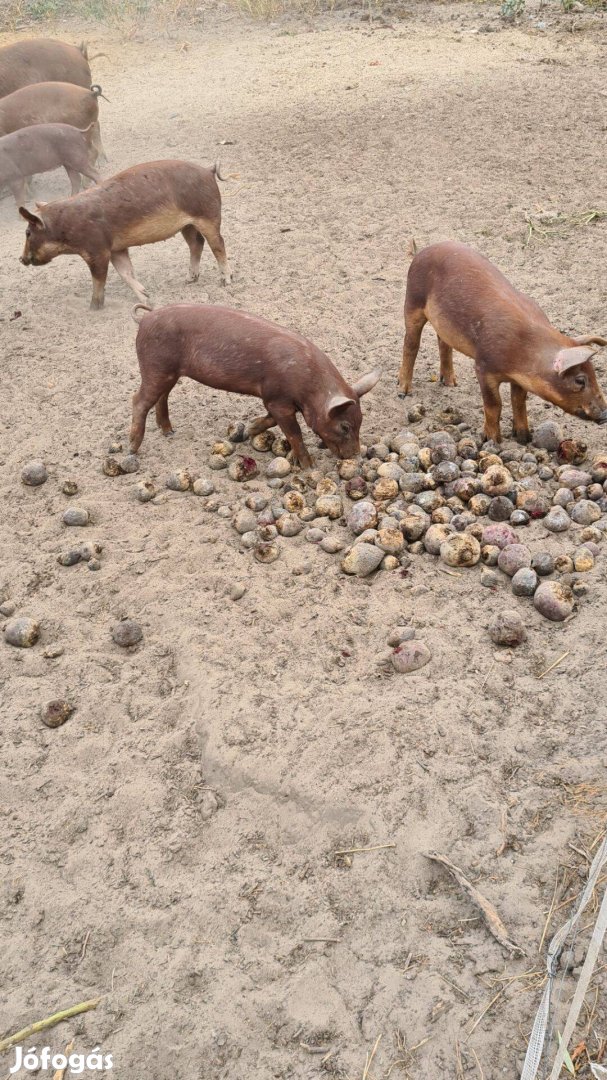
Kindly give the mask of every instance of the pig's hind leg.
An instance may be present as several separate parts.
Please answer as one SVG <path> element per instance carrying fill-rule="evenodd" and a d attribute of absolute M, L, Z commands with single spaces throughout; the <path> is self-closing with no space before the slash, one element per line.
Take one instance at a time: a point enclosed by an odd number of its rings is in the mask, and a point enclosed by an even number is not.
<path fill-rule="evenodd" d="M 204 247 L 204 236 L 198 231 L 194 225 L 188 223 L 181 231 L 182 235 L 188 245 L 190 252 L 190 265 L 186 283 L 191 284 L 197 282 L 199 278 L 200 268 L 200 262 Z"/>
<path fill-rule="evenodd" d="M 217 262 L 221 273 L 224 285 L 231 284 L 231 272 L 226 253 L 224 241 L 217 224 L 209 219 L 201 218 L 194 220 L 193 224 L 198 232 L 206 239 Z"/>
<path fill-rule="evenodd" d="M 264 432 L 277 424 L 277 420 L 269 414 L 256 418 L 248 425 L 247 434 L 249 438 L 253 437 Z"/>
<path fill-rule="evenodd" d="M 145 303 L 148 298 L 148 294 L 143 285 L 134 278 L 134 270 L 127 250 L 120 251 L 112 252 L 111 257 L 111 262 L 118 273 L 125 282 L 133 291 L 141 302 Z"/>
<path fill-rule="evenodd" d="M 73 169 L 66 165 L 64 167 L 71 185 L 71 195 L 77 194 L 81 189 L 81 177 L 80 172 Z"/>
<path fill-rule="evenodd" d="M 166 436 L 173 433 L 168 412 L 168 396 L 177 381 L 177 377 L 169 376 L 161 376 L 156 379 L 147 383 L 143 380 L 139 389 L 133 396 L 132 420 L 130 434 L 130 444 L 131 452 L 137 453 L 144 436 L 147 416 L 152 407 L 156 406 L 156 417 L 158 425 Z"/>
<path fill-rule="evenodd" d="M 525 445 L 531 440 L 526 406 L 527 391 L 514 382 L 511 385 L 511 399 L 513 419 L 513 434 L 518 443 Z"/>
<path fill-rule="evenodd" d="M 449 386 L 457 386 L 457 381 L 453 366 L 453 348 L 450 346 L 437 335 L 438 341 L 440 361 L 440 379 L 442 385 Z"/>

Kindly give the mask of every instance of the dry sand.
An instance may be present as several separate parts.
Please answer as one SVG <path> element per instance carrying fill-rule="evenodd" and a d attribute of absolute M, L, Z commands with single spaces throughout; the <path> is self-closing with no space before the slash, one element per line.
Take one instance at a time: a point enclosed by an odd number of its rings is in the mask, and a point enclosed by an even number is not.
<path fill-rule="evenodd" d="M 2 645 L 2 762 L 0 1027 L 5 1033 L 90 996 L 108 994 L 96 1012 L 28 1044 L 62 1047 L 75 1032 L 78 1049 L 112 1052 L 119 1080 L 359 1077 L 379 1035 L 369 1078 L 516 1078 L 539 995 L 534 979 L 508 983 L 496 1006 L 467 1034 L 507 978 L 542 969 L 538 949 L 560 866 L 559 903 L 578 892 L 588 867 L 583 855 L 605 822 L 605 569 L 600 559 L 576 619 L 556 627 L 525 606 L 529 638 L 508 663 L 496 656 L 485 629 L 493 612 L 512 603 L 506 583 L 494 594 L 480 588 L 477 570 L 452 578 L 418 557 L 410 575 L 383 573 L 370 582 L 346 579 L 337 560 L 296 537 L 270 567 L 240 551 L 230 524 L 187 493 L 144 507 L 133 496 L 135 482 L 187 466 L 206 476 L 209 448 L 230 421 L 255 415 L 257 404 L 183 383 L 171 397 L 176 437 L 164 441 L 150 422 L 138 476 L 105 477 L 100 466 L 111 440 L 125 440 L 137 374 L 130 292 L 112 273 L 104 312 L 89 313 L 90 278 L 81 260 L 65 257 L 40 270 L 19 266 L 24 227 L 8 198 L 0 204 L 2 353 L 2 591 L 43 626 L 40 643 L 29 651 Z M 384 380 L 365 401 L 365 442 L 405 426 L 407 405 L 396 396 L 407 244 L 455 237 L 477 246 L 540 303 L 561 328 L 606 333 L 604 280 L 607 222 L 568 228 L 523 247 L 526 214 L 605 210 L 606 48 L 601 17 L 537 15 L 518 28 L 502 28 L 492 8 L 414 6 L 391 28 L 346 14 L 323 20 L 253 25 L 224 11 L 168 33 L 141 26 L 129 37 L 100 27 L 60 24 L 52 32 L 110 54 L 92 67 L 111 103 L 100 102 L 108 174 L 139 161 L 176 156 L 224 164 L 224 235 L 236 278 L 225 291 L 206 250 L 200 284 L 186 287 L 187 251 L 182 238 L 132 253 L 136 270 L 158 304 L 186 300 L 229 302 L 312 335 L 350 377 L 379 364 Z M 458 387 L 440 388 L 435 338 L 425 332 L 414 391 L 432 419 L 445 405 L 457 406 L 474 429 L 480 427 L 480 398 L 470 362 L 457 356 Z M 490 936 L 452 879 L 422 855 L 436 848 L 461 866 L 495 905 L 526 957 L 510 959 Z M 61 523 L 64 479 L 74 478 L 94 523 L 75 537 L 102 542 L 101 571 L 57 566 L 56 556 L 75 539 Z M 388 632 L 408 620 L 433 650 L 433 663 L 411 676 L 388 675 L 382 665 Z M 110 629 L 123 614 L 141 621 L 145 642 L 130 654 L 112 644 Z M 40 724 L 40 709 L 53 698 L 69 698 L 77 709 L 64 727 L 52 731 Z M 51 478 L 37 490 L 22 487 L 19 470 L 32 457 L 45 460 Z M 38 199 L 67 195 L 67 180 L 59 173 L 35 181 Z M 606 436 L 566 417 L 565 429 L 602 450 Z M 604 1000 L 598 997 L 589 1045 L 606 1033 Z M 345 861 L 334 850 L 376 844 L 396 845 Z M 568 649 L 567 660 L 541 682 L 536 675 Z M 531 420 L 556 415 L 535 398 Z M 241 493 L 220 478 L 223 503 Z M 247 587 L 240 601 L 228 597 L 234 582 Z"/>

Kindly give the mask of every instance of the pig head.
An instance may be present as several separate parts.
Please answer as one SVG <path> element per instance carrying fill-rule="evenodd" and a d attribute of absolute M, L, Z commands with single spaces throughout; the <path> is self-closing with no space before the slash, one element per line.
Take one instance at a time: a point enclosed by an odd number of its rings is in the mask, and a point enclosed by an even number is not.
<path fill-rule="evenodd" d="M 590 359 L 598 352 L 589 346 L 590 342 L 603 346 L 607 345 L 607 339 L 588 336 L 574 339 L 547 357 L 548 362 L 543 364 L 531 379 L 528 388 L 540 396 L 558 406 L 566 412 L 585 420 L 603 424 L 607 423 L 607 400 L 599 385 L 594 367 Z"/>
<path fill-rule="evenodd" d="M 53 226 L 52 219 L 45 223 L 42 217 L 21 206 L 18 211 L 27 222 L 25 245 L 20 260 L 22 264 L 38 266 L 44 265 L 60 254 L 79 254 Z M 37 203 L 38 209 L 43 209 L 44 204 Z"/>
<path fill-rule="evenodd" d="M 359 399 L 374 388 L 380 377 L 380 372 L 376 369 L 366 374 L 344 393 L 314 394 L 308 402 L 302 404 L 302 413 L 307 424 L 320 438 L 325 446 L 337 457 L 343 459 L 356 458 L 360 453 L 360 443 L 359 439 L 362 415 Z"/>

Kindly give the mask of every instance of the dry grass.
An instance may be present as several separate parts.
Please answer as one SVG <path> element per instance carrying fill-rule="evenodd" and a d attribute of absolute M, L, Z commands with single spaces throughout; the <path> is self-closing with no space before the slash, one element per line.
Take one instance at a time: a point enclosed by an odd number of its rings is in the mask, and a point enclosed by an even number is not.
<path fill-rule="evenodd" d="M 166 25 L 184 18 L 199 19 L 202 8 L 202 0 L 4 0 L 0 5 L 0 30 L 13 31 L 38 23 L 51 25 L 61 18 L 72 16 L 99 22 L 126 32 L 141 25 L 144 19 Z"/>

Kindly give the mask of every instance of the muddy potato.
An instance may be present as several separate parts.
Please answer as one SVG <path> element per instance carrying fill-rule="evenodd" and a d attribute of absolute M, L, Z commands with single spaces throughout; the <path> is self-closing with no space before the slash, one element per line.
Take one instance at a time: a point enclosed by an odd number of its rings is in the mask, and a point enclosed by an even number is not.
<path fill-rule="evenodd" d="M 530 567 L 531 563 L 531 553 L 528 547 L 522 544 L 516 543 L 507 546 L 502 549 L 498 558 L 498 568 L 512 578 L 519 569 Z"/>
<path fill-rule="evenodd" d="M 241 421 L 230 423 L 227 429 L 227 435 L 229 440 L 232 444 L 241 443 L 245 441 L 247 437 L 246 425 Z"/>
<path fill-rule="evenodd" d="M 498 546 L 491 544 L 482 544 L 481 549 L 481 561 L 487 566 L 496 566 L 498 561 L 500 550 Z"/>
<path fill-rule="evenodd" d="M 145 503 L 150 502 L 157 494 L 157 490 L 152 481 L 146 480 L 137 483 L 135 490 L 136 497 L 140 503 Z"/>
<path fill-rule="evenodd" d="M 291 463 L 284 457 L 279 456 L 270 461 L 266 467 L 265 472 L 268 478 L 272 479 L 285 478 L 291 471 Z"/>
<path fill-rule="evenodd" d="M 470 511 L 477 516 L 482 516 L 486 515 L 491 504 L 491 497 L 485 494 L 477 494 L 470 499 L 468 505 Z"/>
<path fill-rule="evenodd" d="M 538 578 L 536 573 L 531 567 L 523 567 L 517 571 L 512 577 L 511 585 L 513 594 L 517 596 L 533 596 L 538 584 Z"/>
<path fill-rule="evenodd" d="M 449 524 L 431 524 L 424 535 L 423 542 L 425 550 L 431 554 L 437 556 L 440 554 L 440 548 L 442 543 L 452 534 L 453 530 Z"/>
<path fill-rule="evenodd" d="M 286 458 L 291 451 L 291 446 L 287 439 L 282 435 L 278 435 L 274 437 L 271 446 L 271 452 L 277 457 L 281 457 Z"/>
<path fill-rule="evenodd" d="M 600 519 L 602 515 L 600 507 L 593 501 L 587 499 L 583 499 L 571 508 L 570 513 L 571 520 L 578 524 L 586 527 L 591 525 Z"/>
<path fill-rule="evenodd" d="M 594 566 L 594 556 L 591 550 L 585 546 L 580 546 L 573 552 L 573 561 L 575 572 L 589 572 Z"/>
<path fill-rule="evenodd" d="M 515 647 L 525 641 L 527 634 L 521 616 L 518 611 L 507 609 L 494 616 L 489 625 L 489 635 L 494 643 L 501 646 Z"/>
<path fill-rule="evenodd" d="M 304 524 L 298 516 L 292 513 L 287 513 L 280 516 L 276 521 L 276 528 L 279 534 L 286 537 L 291 537 L 299 534 L 304 527 Z"/>
<path fill-rule="evenodd" d="M 368 484 L 361 476 L 357 476 L 347 481 L 345 489 L 347 495 L 351 500 L 355 501 L 363 499 L 368 493 Z"/>
<path fill-rule="evenodd" d="M 393 499 L 398 495 L 399 487 L 397 481 L 389 478 L 381 478 L 374 483 L 372 491 L 373 497 L 378 501 L 384 501 Z"/>
<path fill-rule="evenodd" d="M 251 445 L 256 451 L 263 452 L 269 452 L 271 449 L 276 435 L 271 431 L 266 431 L 256 435 L 251 438 Z"/>
<path fill-rule="evenodd" d="M 405 542 L 401 529 L 391 528 L 379 528 L 375 542 L 387 555 L 398 555 L 404 550 Z"/>
<path fill-rule="evenodd" d="M 556 581 L 544 581 L 538 587 L 534 595 L 533 602 L 536 609 L 547 619 L 557 622 L 562 622 L 573 612 L 574 604 L 574 596 L 569 586 Z"/>
<path fill-rule="evenodd" d="M 226 458 L 230 456 L 234 453 L 234 446 L 231 441 L 221 440 L 214 443 L 211 449 L 211 455 L 218 455 Z"/>
<path fill-rule="evenodd" d="M 361 467 L 359 462 L 354 459 L 344 459 L 339 464 L 338 471 L 340 478 L 347 481 L 351 480 L 355 477 L 360 475 L 360 471 Z"/>
<path fill-rule="evenodd" d="M 226 458 L 221 455 L 210 455 L 208 462 L 209 468 L 214 471 L 220 471 L 228 467 L 228 463 Z"/>
<path fill-rule="evenodd" d="M 280 549 L 277 543 L 270 541 L 259 541 L 253 550 L 253 554 L 256 561 L 266 564 L 272 563 L 278 559 L 280 555 Z"/>
<path fill-rule="evenodd" d="M 391 658 L 393 667 L 395 671 L 402 674 L 411 673 L 420 669 L 430 662 L 432 658 L 432 653 L 426 644 L 421 641 L 411 640 L 402 643 L 395 648 Z"/>
<path fill-rule="evenodd" d="M 111 635 L 114 642 L 121 647 L 126 648 L 134 646 L 143 640 L 143 631 L 139 623 L 130 619 L 123 619 L 112 628 Z"/>
<path fill-rule="evenodd" d="M 491 497 L 503 496 L 513 489 L 514 480 L 510 471 L 502 464 L 492 464 L 487 469 L 483 468 L 484 463 L 481 464 L 481 489 L 483 493 Z"/>
<path fill-rule="evenodd" d="M 198 478 L 193 482 L 192 489 L 194 494 L 201 497 L 207 497 L 215 493 L 215 486 L 212 481 L 202 478 Z"/>
<path fill-rule="evenodd" d="M 378 514 L 375 506 L 372 502 L 364 500 L 357 503 L 348 511 L 346 519 L 348 527 L 357 535 L 369 528 L 373 528 L 377 525 L 378 519 Z"/>
<path fill-rule="evenodd" d="M 554 572 L 555 566 L 555 561 L 553 556 L 547 552 L 536 552 L 533 556 L 531 562 L 531 568 L 541 577 L 549 575 Z"/>
<path fill-rule="evenodd" d="M 475 565 L 480 560 L 480 545 L 477 539 L 468 533 L 454 533 L 443 541 L 440 547 L 440 559 L 449 566 L 460 567 L 467 567 Z"/>
<path fill-rule="evenodd" d="M 39 486 L 45 483 L 48 478 L 48 473 L 45 465 L 42 461 L 34 460 L 27 463 L 23 468 L 21 474 L 22 483 L 27 486 Z"/>
<path fill-rule="evenodd" d="M 555 571 L 561 575 L 573 573 L 574 568 L 573 560 L 569 555 L 561 554 L 555 558 Z"/>
<path fill-rule="evenodd" d="M 238 455 L 231 460 L 228 466 L 228 474 L 233 481 L 240 482 L 245 482 L 256 477 L 259 471 L 257 463 L 253 457 L 242 455 Z"/>
<path fill-rule="evenodd" d="M 377 570 L 384 557 L 384 553 L 381 549 L 374 545 L 366 543 L 357 543 L 346 554 L 341 564 L 342 569 L 346 574 L 353 575 L 360 577 L 365 577 Z"/>
<path fill-rule="evenodd" d="M 288 492 L 283 496 L 282 501 L 283 506 L 288 513 L 295 514 L 299 513 L 305 508 L 305 499 L 301 492 L 293 490 Z"/>
<path fill-rule="evenodd" d="M 429 526 L 427 519 L 418 515 L 409 514 L 403 518 L 400 524 L 401 530 L 408 543 L 414 543 L 420 541 Z M 422 543 L 421 550 L 424 550 Z"/>
<path fill-rule="evenodd" d="M 558 461 L 562 464 L 580 465 L 586 459 L 588 450 L 587 445 L 579 440 L 573 439 L 566 439 L 561 441 L 557 449 L 556 453 Z"/>
<path fill-rule="evenodd" d="M 400 565 L 399 559 L 393 555 L 387 554 L 383 559 L 379 567 L 380 570 L 385 570 L 390 571 L 398 569 Z"/>
<path fill-rule="evenodd" d="M 64 700 L 54 700 L 49 702 L 42 712 L 41 717 L 43 723 L 48 727 L 53 729 L 63 725 L 69 718 L 75 710 L 75 706 Z"/>
<path fill-rule="evenodd" d="M 323 494 L 316 500 L 315 507 L 316 511 L 319 516 L 325 516 L 332 520 L 335 520 L 341 517 L 343 513 L 343 506 L 341 496 L 337 494 Z"/>
<path fill-rule="evenodd" d="M 11 645 L 20 648 L 28 648 L 33 646 L 38 639 L 40 632 L 40 624 L 32 618 L 21 616 L 13 618 L 9 619 L 4 629 L 4 637 L 6 642 Z"/>

